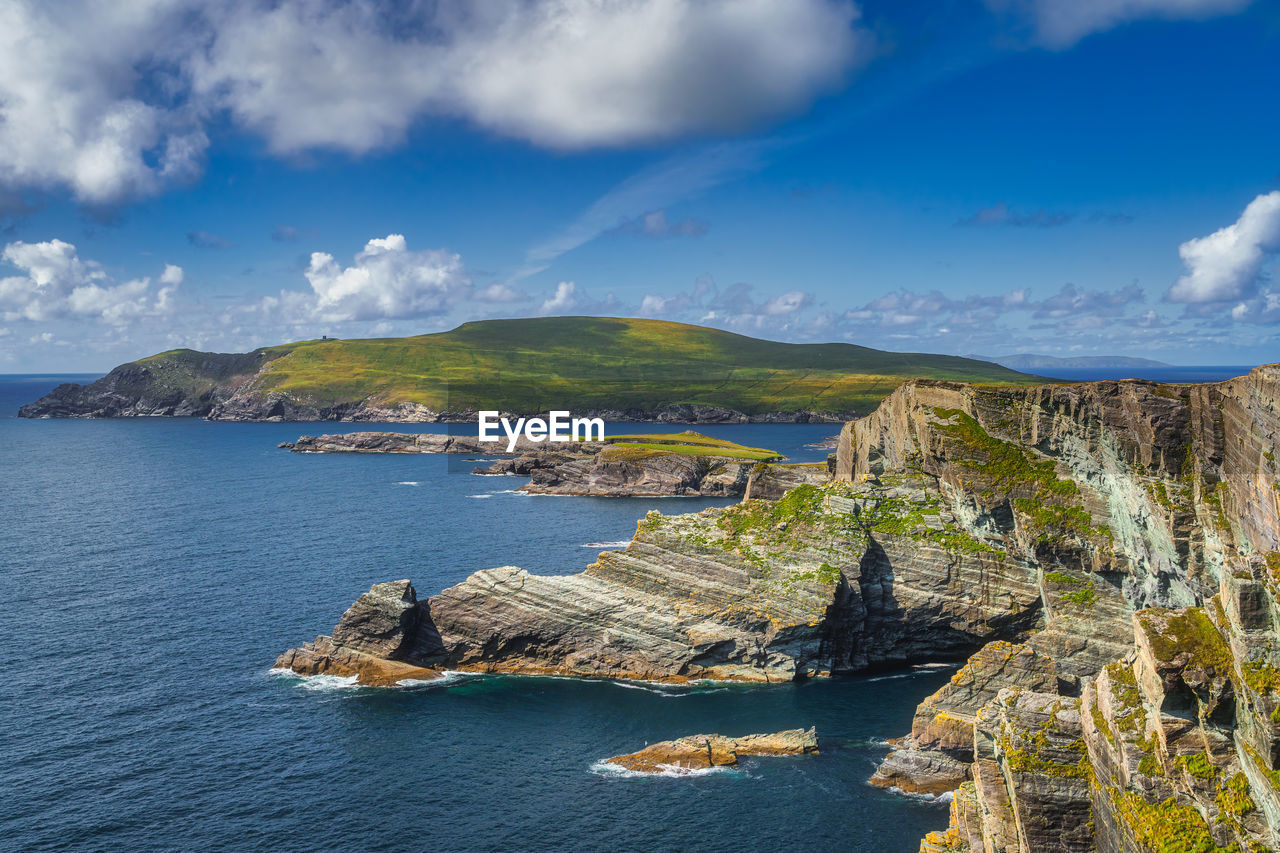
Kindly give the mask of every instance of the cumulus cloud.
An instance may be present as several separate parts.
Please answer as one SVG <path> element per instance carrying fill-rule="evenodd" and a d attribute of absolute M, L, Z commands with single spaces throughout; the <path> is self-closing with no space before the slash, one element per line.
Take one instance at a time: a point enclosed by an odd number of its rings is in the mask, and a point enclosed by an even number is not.
<path fill-rule="evenodd" d="M 97 319 L 112 325 L 124 325 L 142 317 L 168 315 L 173 309 L 173 297 L 183 278 L 182 268 L 167 264 L 159 277 L 159 287 L 154 289 L 149 276 L 118 283 L 96 261 L 80 259 L 74 245 L 57 239 L 39 243 L 13 242 L 4 247 L 0 260 L 20 270 L 20 275 L 0 278 L 0 316 L 6 321 L 24 320 L 43 321 L 69 317 Z"/>
<path fill-rule="evenodd" d="M 721 289 L 709 275 L 698 278 L 690 291 L 671 295 L 645 294 L 637 312 L 645 316 L 708 324 L 736 329 L 774 332 L 796 330 L 795 321 L 804 311 L 815 304 L 813 295 L 805 291 L 792 289 L 776 295 L 756 298 L 754 286 L 740 282 Z"/>
<path fill-rule="evenodd" d="M 149 194 L 170 181 L 187 179 L 200 170 L 207 140 L 194 107 L 164 85 L 183 52 L 182 0 L 144 0 L 128 3 L 45 3 L 17 0 L 0 5 L 0 182 L 12 186 L 69 186 L 79 200 L 93 204 L 111 202 L 125 196 Z M 143 89 L 141 68 L 153 69 L 153 96 L 145 99 L 136 94 Z"/>
<path fill-rule="evenodd" d="M 199 173 L 207 144 L 205 124 L 223 115 L 260 136 L 279 155 L 326 148 L 358 154 L 399 143 L 413 124 L 426 117 L 461 118 L 500 134 L 559 149 L 627 145 L 689 136 L 733 132 L 800 111 L 872 55 L 871 42 L 851 0 L 573 0 L 480 4 L 457 0 L 404 4 L 366 0 L 146 0 L 108 4 L 77 0 L 56 4 L 11 0 L 0 7 L 0 182 L 13 186 L 68 186 L 81 201 L 98 204 L 149 194 Z"/>
<path fill-rule="evenodd" d="M 602 300 L 594 298 L 572 281 L 562 281 L 557 284 L 554 292 L 548 295 L 539 305 L 536 314 L 543 316 L 548 315 L 580 314 L 595 315 L 615 315 L 625 313 L 632 313 L 633 309 L 623 305 L 612 292 L 607 293 Z"/>
<path fill-rule="evenodd" d="M 1179 246 L 1179 252 L 1187 271 L 1169 290 L 1167 297 L 1170 301 L 1184 303 L 1215 303 L 1247 298 L 1256 293 L 1267 263 L 1280 253 L 1280 190 L 1256 197 L 1245 209 L 1237 221 L 1207 236 L 1190 240 Z"/>
<path fill-rule="evenodd" d="M 577 305 L 576 290 L 576 283 L 571 281 L 560 281 L 557 286 L 554 294 L 542 302 L 537 312 L 544 315 L 555 314 L 561 314 L 571 310 Z"/>
<path fill-rule="evenodd" d="M 470 282 L 459 255 L 445 250 L 411 251 L 403 234 L 391 234 L 386 237 L 370 239 L 351 265 L 343 267 L 327 252 L 312 252 L 305 274 L 312 292 L 284 291 L 277 297 L 267 297 L 256 307 L 269 314 L 280 314 L 284 322 L 342 322 L 431 316 L 445 313 L 470 292 Z"/>
<path fill-rule="evenodd" d="M 1107 30 L 1124 23 L 1149 18 L 1172 20 L 1190 19 L 1197 20 L 1241 11 L 1253 0 L 1067 0 L 987 0 L 989 7 L 1001 11 L 1011 11 L 1026 18 L 1033 26 L 1038 41 L 1049 48 L 1067 48 L 1091 33 Z"/>

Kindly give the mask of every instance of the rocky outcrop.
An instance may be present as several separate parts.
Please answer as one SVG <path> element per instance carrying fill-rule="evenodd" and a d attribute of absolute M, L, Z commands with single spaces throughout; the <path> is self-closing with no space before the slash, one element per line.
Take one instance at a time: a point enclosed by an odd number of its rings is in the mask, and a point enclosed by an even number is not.
<path fill-rule="evenodd" d="M 483 571 L 417 605 L 420 615 L 414 636 L 404 645 L 404 660 L 423 667 L 682 681 L 701 678 L 776 681 L 963 654 L 990 639 L 1022 633 L 1039 623 L 1039 599 L 1034 569 L 964 534 L 950 513 L 919 491 L 906 487 L 857 489 L 851 484 L 797 487 L 777 501 L 757 500 L 676 517 L 650 512 L 625 550 L 605 552 L 581 574 L 543 577 L 510 566 Z M 920 530 L 903 524 L 919 516 Z"/>
<path fill-rule="evenodd" d="M 794 487 L 780 498 L 671 518 L 651 512 L 625 551 L 607 553 L 580 575 L 542 578 L 511 567 L 483 572 L 423 603 L 394 659 L 418 666 L 632 678 L 776 680 L 916 662 L 970 658 L 954 680 L 921 703 L 912 726 L 877 773 L 877 785 L 934 793 L 954 789 L 951 827 L 924 840 L 924 850 L 1275 850 L 1280 837 L 1280 553 L 1280 365 L 1227 382 L 1193 387 L 1114 382 L 1020 388 L 917 382 L 898 388 L 876 412 L 841 431 L 834 483 Z M 351 646 L 332 642 L 324 647 L 343 655 Z"/>
<path fill-rule="evenodd" d="M 710 452 L 699 454 L 611 446 L 604 442 L 573 442 L 550 445 L 519 436 L 514 447 L 514 455 L 475 469 L 475 474 L 528 476 L 531 481 L 520 490 L 529 493 L 613 497 L 707 496 L 776 498 L 798 485 L 823 483 L 830 479 L 830 467 L 825 464 L 757 463 Z M 356 432 L 301 437 L 295 442 L 282 443 L 280 447 L 303 453 L 402 453 L 504 455 L 508 446 L 505 437 L 501 443 L 481 443 L 476 436 L 423 433 Z M 695 433 L 688 434 L 699 439 L 705 438 Z"/>
<path fill-rule="evenodd" d="M 277 660 L 275 668 L 290 670 L 301 675 L 333 675 L 343 677 L 355 676 L 360 684 L 371 686 L 391 686 L 407 679 L 433 679 L 439 676 L 439 671 L 402 661 L 409 652 L 408 640 L 416 639 L 420 616 L 413 587 L 408 580 L 376 584 L 345 612 L 330 637 L 322 636 L 300 648 L 291 650 Z"/>
<path fill-rule="evenodd" d="M 158 416 L 206 416 L 280 354 L 266 348 L 249 353 L 229 355 L 181 350 L 119 366 L 102 378 L 87 385 L 64 383 L 42 398 L 19 409 L 19 418 L 104 418 Z"/>
<path fill-rule="evenodd" d="M 714 454 L 696 455 L 656 450 L 637 452 L 625 449 L 604 447 L 593 452 L 574 454 L 557 450 L 523 454 L 517 458 L 500 460 L 485 468 L 476 468 L 477 474 L 514 474 L 530 477 L 530 482 L 519 490 L 531 494 L 644 497 L 667 496 L 690 496 L 778 498 L 790 489 L 803 484 L 822 484 L 831 478 L 826 464 L 758 463 Z"/>
<path fill-rule="evenodd" d="M 790 730 L 771 734 L 754 734 L 733 738 L 716 734 L 687 736 L 650 745 L 637 752 L 610 758 L 607 763 L 633 772 L 656 773 L 702 770 L 736 765 L 740 755 L 771 756 L 816 754 L 818 750 L 816 729 L 810 728 Z"/>
<path fill-rule="evenodd" d="M 499 443 L 482 443 L 476 436 L 429 433 L 354 432 L 313 436 L 302 436 L 294 442 L 283 443 L 279 446 L 299 453 L 407 453 L 492 455 L 506 450 L 507 442 L 505 438 Z M 571 442 L 555 445 L 557 452 L 575 456 L 600 450 L 604 444 L 588 442 Z M 521 435 L 516 441 L 514 452 L 525 454 L 543 453 L 547 444 L 533 442 Z"/>

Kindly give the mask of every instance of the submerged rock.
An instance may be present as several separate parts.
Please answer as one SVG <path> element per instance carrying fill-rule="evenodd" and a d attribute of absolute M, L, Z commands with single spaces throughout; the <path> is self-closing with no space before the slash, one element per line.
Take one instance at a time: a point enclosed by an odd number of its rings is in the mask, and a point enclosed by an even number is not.
<path fill-rule="evenodd" d="M 813 727 L 806 729 L 796 729 L 770 734 L 753 734 L 735 738 L 714 734 L 693 735 L 650 745 L 637 752 L 610 758 L 607 763 L 635 772 L 660 773 L 675 770 L 694 770 L 736 765 L 741 755 L 785 755 L 816 754 L 818 750 L 816 731 Z"/>

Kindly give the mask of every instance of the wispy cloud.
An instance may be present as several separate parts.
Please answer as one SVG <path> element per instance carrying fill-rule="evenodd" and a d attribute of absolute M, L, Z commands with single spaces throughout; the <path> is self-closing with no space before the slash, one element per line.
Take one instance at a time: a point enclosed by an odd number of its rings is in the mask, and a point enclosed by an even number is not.
<path fill-rule="evenodd" d="M 647 211 L 655 211 L 696 196 L 716 186 L 757 171 L 766 166 L 768 154 L 788 144 L 788 139 L 774 138 L 719 143 L 668 158 L 626 179 L 597 200 L 555 236 L 531 248 L 526 254 L 523 266 L 510 276 L 510 282 L 519 281 L 546 269 L 554 260 Z"/>
<path fill-rule="evenodd" d="M 189 243 L 194 246 L 201 248 L 223 250 L 233 248 L 233 244 L 222 236 L 209 232 L 201 230 L 188 232 L 186 236 Z"/>

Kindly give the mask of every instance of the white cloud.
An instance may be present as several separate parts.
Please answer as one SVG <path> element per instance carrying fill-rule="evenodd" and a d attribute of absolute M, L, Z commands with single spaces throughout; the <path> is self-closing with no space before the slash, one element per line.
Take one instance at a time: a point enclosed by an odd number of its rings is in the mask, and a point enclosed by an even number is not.
<path fill-rule="evenodd" d="M 198 172 L 207 142 L 193 108 L 163 94 L 164 71 L 156 73 L 157 96 L 148 102 L 135 95 L 141 84 L 138 68 L 149 65 L 168 71 L 181 47 L 176 15 L 183 4 L 177 0 L 141 0 L 129 3 L 42 3 L 11 0 L 0 5 L 0 183 L 18 186 L 69 186 L 79 200 L 96 204 L 151 193 L 167 182 L 185 179 Z"/>
<path fill-rule="evenodd" d="M 836 84 L 868 45 L 862 34 L 852 27 L 858 13 L 852 3 L 836 0 L 661 0 L 657 2 L 599 2 L 595 0 L 560 0 L 556 2 L 516 5 L 500 15 L 475 15 L 456 45 L 463 73 L 456 82 L 459 102 L 479 123 L 508 134 L 559 147 L 627 143 L 691 133 L 739 131 L 746 125 L 802 108 L 818 93 Z"/>
<path fill-rule="evenodd" d="M 509 303 L 525 301 L 529 299 L 528 295 L 522 291 L 500 282 L 495 282 L 475 292 L 472 297 L 475 301 L 491 303 Z"/>
<path fill-rule="evenodd" d="M 267 297 L 257 307 L 269 314 L 279 313 L 285 322 L 341 322 L 419 317 L 443 314 L 469 293 L 470 283 L 459 255 L 445 250 L 410 251 L 403 235 L 391 234 L 384 238 L 371 238 L 350 267 L 341 267 L 329 253 L 313 252 L 305 275 L 312 288 L 311 292 L 285 291 L 278 297 Z"/>
<path fill-rule="evenodd" d="M 0 184 L 68 188 L 83 202 L 106 203 L 153 193 L 199 173 L 208 141 L 203 127 L 224 113 L 265 140 L 280 155 L 328 148 L 357 154 L 397 144 L 415 122 L 426 117 L 461 118 L 500 134 L 559 149 L 626 145 L 695 135 L 729 133 L 801 110 L 870 56 L 870 41 L 850 0 L 569 0 L 480 4 L 457 0 L 404 4 L 359 0 L 137 0 L 129 3 L 6 1 L 0 5 Z"/>
<path fill-rule="evenodd" d="M 708 229 L 707 223 L 701 220 L 689 218 L 673 222 L 668 219 L 665 209 L 660 208 L 646 213 L 639 217 L 626 220 L 615 230 L 620 233 L 635 234 L 656 239 L 685 236 L 696 237 L 704 235 Z"/>
<path fill-rule="evenodd" d="M 577 299 L 575 295 L 576 287 L 575 281 L 561 281 L 557 286 L 555 293 L 541 304 L 539 308 L 539 313 L 544 315 L 561 313 L 572 310 L 577 304 Z"/>
<path fill-rule="evenodd" d="M 988 0 L 988 5 L 997 10 L 1011 9 L 1030 18 L 1040 43 L 1052 48 L 1069 47 L 1089 34 L 1106 30 L 1127 22 L 1150 18 L 1176 20 L 1185 19 L 1197 20 L 1240 11 L 1250 4 L 1251 0 Z"/>
<path fill-rule="evenodd" d="M 1255 293 L 1265 266 L 1280 250 L 1280 190 L 1256 197 L 1245 209 L 1237 221 L 1207 236 L 1190 240 L 1180 245 L 1179 254 L 1188 270 L 1169 290 L 1167 297 L 1170 301 L 1186 303 L 1210 303 L 1241 299 Z"/>
<path fill-rule="evenodd" d="M 57 239 L 38 243 L 13 242 L 5 247 L 0 260 L 20 270 L 22 275 L 0 278 L 0 317 L 7 321 L 23 320 L 44 321 L 66 317 L 92 318 L 114 325 L 123 325 L 142 317 L 166 315 L 173 310 L 172 298 L 183 278 L 182 268 L 167 264 L 159 278 L 161 286 L 153 290 L 150 278 L 140 278 L 116 284 L 99 263 L 79 258 L 74 245 Z"/>

